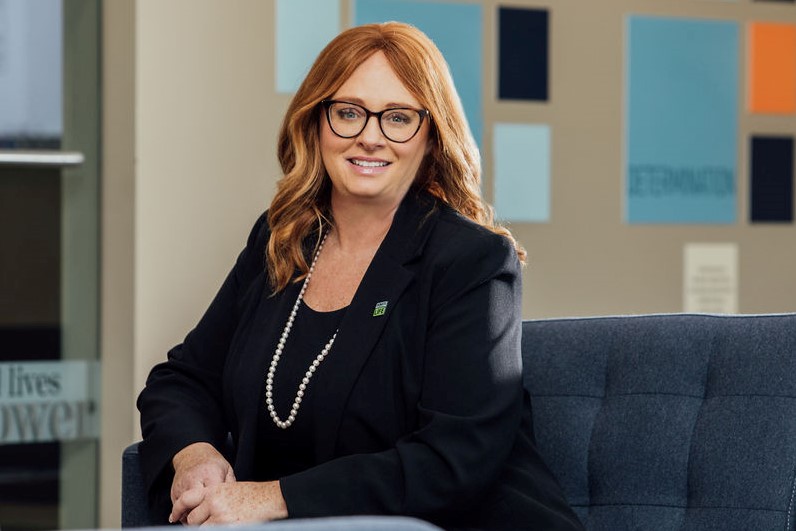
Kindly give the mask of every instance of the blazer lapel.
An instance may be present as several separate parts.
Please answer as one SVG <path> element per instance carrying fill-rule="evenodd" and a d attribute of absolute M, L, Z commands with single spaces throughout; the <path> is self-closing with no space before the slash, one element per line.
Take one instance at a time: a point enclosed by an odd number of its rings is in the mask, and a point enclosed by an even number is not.
<path fill-rule="evenodd" d="M 316 457 L 320 463 L 333 458 L 340 423 L 349 394 L 359 375 L 363 366 L 370 356 L 396 304 L 415 275 L 404 266 L 419 254 L 433 224 L 427 217 L 434 203 L 429 196 L 413 196 L 406 198 L 397 212 L 390 229 L 366 272 L 342 321 L 333 348 L 324 362 L 323 374 L 335 376 L 321 377 L 314 382 L 318 417 L 315 423 Z"/>

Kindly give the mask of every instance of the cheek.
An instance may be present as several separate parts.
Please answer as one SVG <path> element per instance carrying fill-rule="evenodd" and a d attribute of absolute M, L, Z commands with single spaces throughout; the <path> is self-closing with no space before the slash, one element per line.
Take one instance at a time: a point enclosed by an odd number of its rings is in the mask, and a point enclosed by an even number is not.
<path fill-rule="evenodd" d="M 330 127 L 324 119 L 320 124 L 319 129 L 319 133 L 320 145 L 322 150 L 329 150 L 334 149 L 334 147 L 338 142 L 336 141 L 343 140 L 331 131 Z"/>
<path fill-rule="evenodd" d="M 331 139 L 327 130 L 327 127 L 321 127 L 320 129 L 319 140 L 320 148 L 322 155 L 324 155 L 331 150 Z"/>
<path fill-rule="evenodd" d="M 321 128 L 320 141 L 320 147 L 322 156 L 325 158 L 342 152 L 348 148 L 352 142 L 350 139 L 340 138 L 329 130 L 328 126 L 326 126 Z"/>
<path fill-rule="evenodd" d="M 335 144 L 334 140 L 330 139 L 325 139 L 322 135 L 320 143 L 320 147 L 321 161 L 325 169 L 327 174 L 329 174 L 335 171 L 335 166 L 340 164 L 339 157 L 340 151 Z"/>
<path fill-rule="evenodd" d="M 424 142 L 419 142 L 411 148 L 406 150 L 402 155 L 403 158 L 410 160 L 416 165 L 420 164 L 429 151 L 428 143 Z"/>
<path fill-rule="evenodd" d="M 435 146 L 434 140 L 427 130 L 422 130 L 418 135 L 418 151 L 420 151 L 420 157 L 423 158 L 429 155 L 433 150 Z"/>

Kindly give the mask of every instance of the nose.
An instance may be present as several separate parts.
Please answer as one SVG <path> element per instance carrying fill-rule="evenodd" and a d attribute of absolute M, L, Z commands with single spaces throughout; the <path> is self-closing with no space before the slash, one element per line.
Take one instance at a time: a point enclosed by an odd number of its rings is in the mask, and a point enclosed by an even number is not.
<path fill-rule="evenodd" d="M 357 138 L 358 143 L 364 147 L 372 149 L 384 145 L 386 140 L 380 128 L 378 117 L 372 115 L 368 117 L 364 128 Z"/>

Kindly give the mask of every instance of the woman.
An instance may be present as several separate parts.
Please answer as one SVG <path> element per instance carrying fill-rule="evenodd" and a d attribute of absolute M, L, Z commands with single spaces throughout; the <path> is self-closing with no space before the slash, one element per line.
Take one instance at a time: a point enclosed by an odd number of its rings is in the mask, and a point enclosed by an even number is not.
<path fill-rule="evenodd" d="M 493 224 L 490 211 L 479 198 L 479 158 L 443 57 L 428 38 L 411 26 L 391 22 L 345 30 L 323 50 L 290 105 L 281 129 L 278 152 L 284 174 L 269 210 L 257 222 L 230 275 L 197 327 L 153 370 L 139 399 L 144 439 L 139 450 L 153 505 L 165 519 L 193 524 L 352 514 L 401 514 L 419 517 L 449 528 L 579 529 L 579 524 L 531 444 L 529 410 L 523 403 L 520 352 L 520 258 L 525 255 L 506 230 Z"/>

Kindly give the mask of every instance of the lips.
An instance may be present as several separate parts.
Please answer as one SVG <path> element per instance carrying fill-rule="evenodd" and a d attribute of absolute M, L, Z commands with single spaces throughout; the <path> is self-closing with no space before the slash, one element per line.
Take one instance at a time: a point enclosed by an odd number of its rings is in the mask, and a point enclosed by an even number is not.
<path fill-rule="evenodd" d="M 389 165 L 390 163 L 386 161 L 373 160 L 369 160 L 354 158 L 348 159 L 352 164 L 365 168 L 374 168 L 383 167 Z"/>

